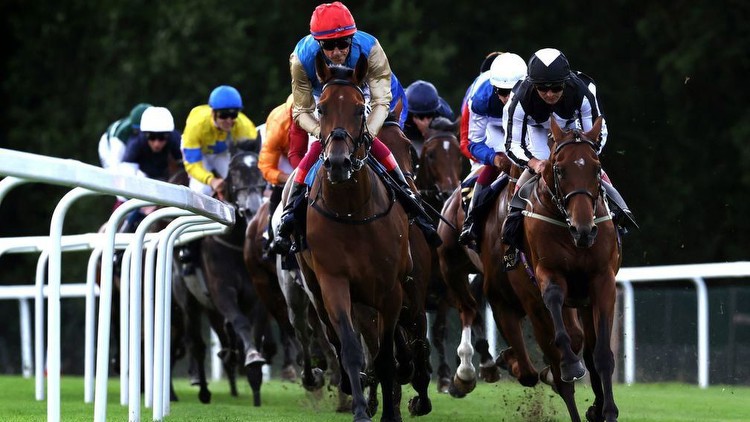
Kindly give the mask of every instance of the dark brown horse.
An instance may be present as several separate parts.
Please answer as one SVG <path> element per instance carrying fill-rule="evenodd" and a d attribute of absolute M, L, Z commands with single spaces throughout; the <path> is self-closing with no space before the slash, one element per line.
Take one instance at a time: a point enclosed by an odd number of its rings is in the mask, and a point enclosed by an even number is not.
<path fill-rule="evenodd" d="M 222 345 L 221 355 L 224 367 L 232 382 L 232 376 L 238 364 L 244 366 L 253 394 L 254 405 L 260 406 L 261 369 L 275 347 L 268 331 L 268 312 L 259 299 L 258 291 L 251 282 L 244 263 L 243 250 L 247 225 L 262 204 L 262 196 L 265 184 L 257 167 L 257 153 L 237 153 L 232 156 L 225 184 L 225 199 L 236 207 L 237 217 L 235 225 L 225 234 L 211 236 L 201 239 L 193 253 L 198 256 L 200 267 L 194 274 L 181 274 L 180 269 L 174 271 L 173 292 L 183 311 L 186 328 L 188 348 L 197 369 L 195 383 L 199 384 L 201 401 L 208 402 L 210 395 L 207 389 L 204 366 L 205 346 L 201 333 L 201 314 L 206 314 Z M 236 395 L 236 389 L 232 384 L 232 393 Z M 260 350 L 262 344 L 266 350 Z"/>
<path fill-rule="evenodd" d="M 360 379 L 360 373 L 364 367 L 364 353 L 351 316 L 353 303 L 369 307 L 377 312 L 375 320 L 359 321 L 359 326 L 368 325 L 372 328 L 364 332 L 378 332 L 378 350 L 370 353 L 374 358 L 374 366 L 383 392 L 382 421 L 396 420 L 393 392 L 396 368 L 394 352 L 394 337 L 402 303 L 402 286 L 411 267 L 408 250 L 408 220 L 405 212 L 379 177 L 366 163 L 368 150 L 365 116 L 365 98 L 359 86 L 366 74 L 366 61 L 360 60 L 355 70 L 337 66 L 329 67 L 320 59 L 316 61 L 316 72 L 325 84 L 319 102 L 323 164 L 316 174 L 310 193 L 310 204 L 307 214 L 307 248 L 298 257 L 308 287 L 314 295 L 316 309 L 330 330 L 330 338 L 339 353 L 342 371 L 342 390 L 352 393 L 352 410 L 355 421 L 370 421 Z"/>
<path fill-rule="evenodd" d="M 597 155 L 597 141 L 601 128 L 601 117 L 588 132 L 562 131 L 552 118 L 551 132 L 553 138 L 549 163 L 531 192 L 523 196 L 527 202 L 524 221 L 524 252 L 536 283 L 530 283 L 523 269 L 514 270 L 509 277 L 533 325 L 538 343 L 551 364 L 554 387 L 565 402 L 573 421 L 580 420 L 574 398 L 574 382 L 584 376 L 587 371 L 578 356 L 580 330 L 566 308 L 576 308 L 583 324 L 583 357 L 590 374 L 592 388 L 595 394 L 594 404 L 586 411 L 586 419 L 593 421 L 616 421 L 618 414 L 612 392 L 612 379 L 614 360 L 610 342 L 612 331 L 616 293 L 615 276 L 620 267 L 621 256 L 616 233 L 601 185 L 601 164 Z"/>

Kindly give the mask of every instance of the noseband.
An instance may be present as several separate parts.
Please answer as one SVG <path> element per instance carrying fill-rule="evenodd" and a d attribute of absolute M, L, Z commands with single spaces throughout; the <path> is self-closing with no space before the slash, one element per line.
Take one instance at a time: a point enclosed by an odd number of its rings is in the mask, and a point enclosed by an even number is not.
<path fill-rule="evenodd" d="M 350 140 L 352 145 L 349 151 L 349 158 L 352 164 L 352 170 L 356 172 L 363 167 L 372 144 L 372 136 L 369 132 L 366 125 L 364 106 L 358 116 L 361 122 L 360 127 L 359 134 L 356 138 L 343 127 L 336 127 L 325 137 L 321 136 L 322 151 L 321 158 L 325 159 L 326 149 L 332 140 Z M 357 91 L 361 98 L 364 105 L 365 97 L 364 93 L 360 87 L 350 81 L 342 79 L 333 79 L 324 85 L 321 92 L 325 92 L 328 87 L 335 85 L 341 85 L 353 88 Z M 355 153 L 364 143 L 366 150 L 363 158 L 359 158 L 355 157 Z"/>

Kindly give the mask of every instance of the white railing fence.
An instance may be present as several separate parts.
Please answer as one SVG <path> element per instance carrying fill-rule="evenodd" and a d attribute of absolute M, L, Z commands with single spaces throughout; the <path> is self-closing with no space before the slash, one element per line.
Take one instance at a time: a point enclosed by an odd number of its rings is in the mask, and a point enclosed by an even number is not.
<path fill-rule="evenodd" d="M 709 312 L 708 293 L 706 279 L 723 278 L 750 278 L 750 262 L 746 261 L 739 262 L 638 267 L 621 268 L 617 275 L 616 280 L 622 295 L 623 316 L 622 339 L 624 350 L 624 382 L 629 385 L 635 383 L 636 344 L 635 329 L 635 305 L 633 284 L 640 284 L 658 282 L 681 282 L 690 281 L 695 286 L 697 307 L 697 362 L 698 384 L 701 388 L 709 387 Z M 491 351 L 497 351 L 497 328 L 492 317 L 492 312 L 488 306 L 486 310 L 486 330 Z"/>
<path fill-rule="evenodd" d="M 76 199 L 89 195 L 116 195 L 135 198 L 118 208 L 107 223 L 104 233 L 90 235 L 94 238 L 78 244 L 81 249 L 94 249 L 89 263 L 89 276 L 101 256 L 101 271 L 96 366 L 94 409 L 94 420 L 106 421 L 106 411 L 110 320 L 113 270 L 112 261 L 117 239 L 122 240 L 121 247 L 134 245 L 128 257 L 139 254 L 147 240 L 143 232 L 125 239 L 116 234 L 116 229 L 128 211 L 140 206 L 155 204 L 175 208 L 171 213 L 182 216 L 158 234 L 159 254 L 156 271 L 151 279 L 158 295 L 153 310 L 157 321 L 155 345 L 163 348 L 170 331 L 168 306 L 171 296 L 169 291 L 171 272 L 171 249 L 178 242 L 181 234 L 191 231 L 204 235 L 217 232 L 234 223 L 234 208 L 220 201 L 194 192 L 185 187 L 138 177 L 114 174 L 97 167 L 75 161 L 37 155 L 0 148 L 0 175 L 6 176 L 0 183 L 0 203 L 9 190 L 23 183 L 35 182 L 74 187 L 59 202 L 53 213 L 50 225 L 50 236 L 30 239 L 14 239 L 5 251 L 20 252 L 42 252 L 37 267 L 37 281 L 34 292 L 36 301 L 37 347 L 43 344 L 42 306 L 45 290 L 43 277 L 39 277 L 47 265 L 47 354 L 47 420 L 60 421 L 60 335 L 61 251 L 73 249 L 72 240 L 63 236 L 62 231 L 65 214 Z M 158 357 L 153 376 L 156 397 L 165 397 L 164 375 L 169 376 L 169 352 L 168 347 Z M 140 380 L 139 372 L 124 370 L 130 375 L 130 389 L 121 388 L 121 402 L 128 401 L 128 391 L 136 400 L 130 400 L 130 420 L 140 420 L 140 391 L 133 395 L 132 378 Z M 44 367 L 42 346 L 36 352 L 37 398 L 44 395 L 39 385 L 44 381 L 39 371 Z M 139 282 L 130 284 L 140 288 L 140 271 L 129 271 L 131 259 L 123 265 L 123 274 Z M 161 420 L 168 411 L 168 394 L 166 404 L 154 407 L 154 420 Z M 140 337 L 136 346 L 128 343 L 140 335 L 140 329 L 137 336 L 129 336 L 126 343 L 128 351 L 140 350 Z M 125 316 L 130 311 L 129 294 L 125 294 L 123 305 Z M 84 292 L 93 299 L 94 288 L 88 280 Z M 87 301 L 86 316 L 93 316 L 93 305 Z M 140 300 L 131 305 L 140 314 Z M 131 353 L 128 364 L 141 353 Z M 130 295 L 139 298 L 140 290 Z M 87 331 L 94 325 L 87 322 Z M 120 381 L 127 384 L 127 376 Z M 132 322 L 126 316 L 125 323 Z"/>

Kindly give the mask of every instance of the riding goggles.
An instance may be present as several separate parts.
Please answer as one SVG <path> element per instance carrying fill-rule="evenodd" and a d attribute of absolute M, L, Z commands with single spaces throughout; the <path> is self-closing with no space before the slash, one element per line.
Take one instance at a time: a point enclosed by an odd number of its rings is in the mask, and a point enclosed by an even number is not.
<path fill-rule="evenodd" d="M 494 87 L 494 90 L 495 94 L 500 95 L 498 96 L 506 97 L 510 95 L 511 89 L 507 88 L 502 88 Z"/>
<path fill-rule="evenodd" d="M 152 132 L 147 135 L 148 140 L 155 140 L 164 141 L 168 140 L 169 132 Z"/>
<path fill-rule="evenodd" d="M 237 119 L 239 112 L 239 110 L 235 109 L 228 109 L 226 110 L 219 110 L 217 114 L 218 118 L 223 119 Z"/>
<path fill-rule="evenodd" d="M 545 92 L 552 91 L 553 93 L 557 93 L 561 92 L 564 88 L 564 84 L 548 85 L 535 84 L 534 87 L 537 91 L 541 92 Z"/>
<path fill-rule="evenodd" d="M 322 49 L 329 51 L 331 51 L 337 48 L 341 51 L 350 47 L 352 42 L 352 37 L 346 37 L 344 38 L 329 39 L 323 40 L 319 40 L 319 43 Z"/>

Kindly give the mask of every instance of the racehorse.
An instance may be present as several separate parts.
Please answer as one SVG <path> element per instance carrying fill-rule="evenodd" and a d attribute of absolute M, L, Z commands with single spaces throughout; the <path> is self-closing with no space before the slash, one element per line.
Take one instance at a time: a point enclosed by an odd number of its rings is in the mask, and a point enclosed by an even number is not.
<path fill-rule="evenodd" d="M 615 276 L 621 263 L 621 252 L 617 234 L 601 185 L 601 165 L 597 153 L 602 121 L 599 117 L 589 131 L 562 131 L 552 118 L 549 163 L 535 184 L 518 192 L 527 203 L 523 223 L 524 236 L 523 249 L 535 283 L 530 283 L 522 267 L 509 273 L 509 278 L 533 325 L 538 343 L 551 365 L 554 387 L 566 404 L 572 421 L 580 420 L 574 398 L 574 382 L 584 376 L 588 367 L 595 398 L 593 405 L 587 409 L 586 418 L 592 421 L 616 421 L 619 413 L 612 394 L 612 376 L 614 368 L 614 358 L 610 343 L 614 314 L 616 291 Z M 565 308 L 577 308 L 583 327 L 583 356 L 586 368 L 578 357 L 580 329 L 566 312 Z"/>
<path fill-rule="evenodd" d="M 415 178 L 415 182 L 421 197 L 436 209 L 440 209 L 445 202 L 455 189 L 459 186 L 461 179 L 463 156 L 460 150 L 460 145 L 454 133 L 447 130 L 429 128 L 427 136 L 418 153 L 417 173 Z"/>
<path fill-rule="evenodd" d="M 324 83 L 319 104 L 323 164 L 317 172 L 309 194 L 310 200 L 307 215 L 306 241 L 308 248 L 297 255 L 307 285 L 313 294 L 315 307 L 329 330 L 329 338 L 337 350 L 342 368 L 342 390 L 352 393 L 352 410 L 355 421 L 370 421 L 359 375 L 364 366 L 362 345 L 354 329 L 352 306 L 356 304 L 372 308 L 378 313 L 374 321 L 358 321 L 360 326 L 371 326 L 363 335 L 374 332 L 379 336 L 374 341 L 380 348 L 373 352 L 375 370 L 381 386 L 383 401 L 381 421 L 397 420 L 393 394 L 396 368 L 394 352 L 394 337 L 403 297 L 401 283 L 405 281 L 411 265 L 408 250 L 408 222 L 406 213 L 373 169 L 366 165 L 369 143 L 365 119 L 365 98 L 360 86 L 367 69 L 366 60 L 360 60 L 354 70 L 336 65 L 329 67 L 319 55 L 316 61 L 316 72 Z"/>
<path fill-rule="evenodd" d="M 267 327 L 268 319 L 267 312 L 249 278 L 243 259 L 243 249 L 247 224 L 262 204 L 265 185 L 257 165 L 257 154 L 250 152 L 233 153 L 225 181 L 225 199 L 235 206 L 237 217 L 235 225 L 225 234 L 205 237 L 199 241 L 199 246 L 193 252 L 199 254 L 200 268 L 195 269 L 195 274 L 182 274 L 178 267 L 174 272 L 173 291 L 183 310 L 186 327 L 188 347 L 198 369 L 197 378 L 194 382 L 200 385 L 201 392 L 199 396 L 205 404 L 210 400 L 204 369 L 205 348 L 200 329 L 201 310 L 205 312 L 222 345 L 221 357 L 226 371 L 231 378 L 237 363 L 235 349 L 241 345 L 247 377 L 253 392 L 253 402 L 255 406 L 260 406 L 260 387 L 262 380 L 261 368 L 272 352 Z M 255 345 L 262 341 L 265 347 L 265 358 Z M 232 394 L 236 396 L 236 387 L 232 384 Z"/>

